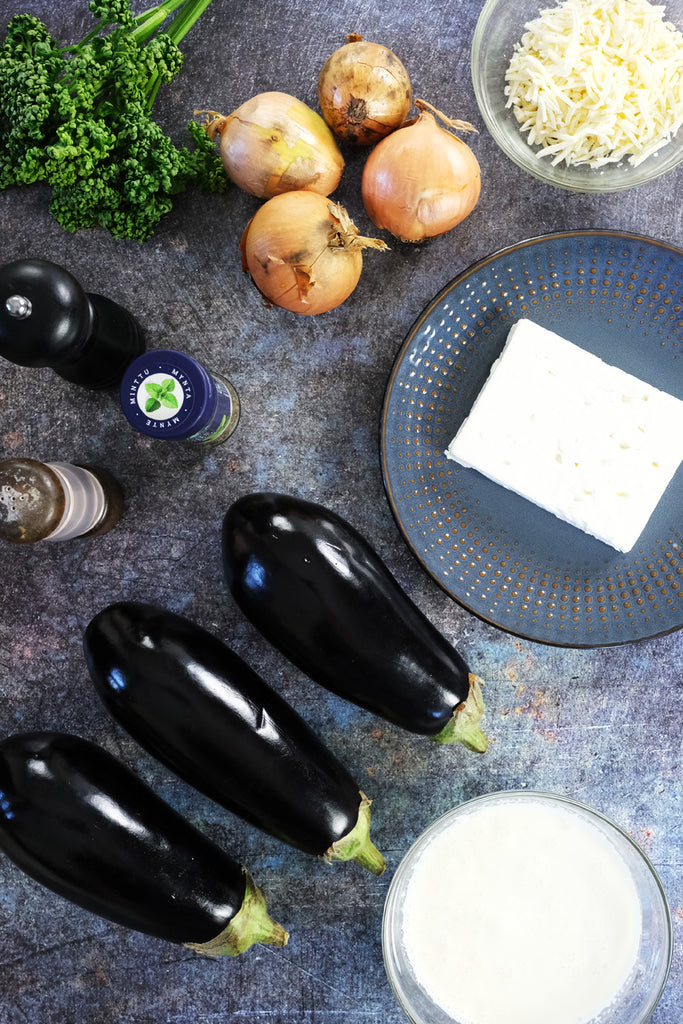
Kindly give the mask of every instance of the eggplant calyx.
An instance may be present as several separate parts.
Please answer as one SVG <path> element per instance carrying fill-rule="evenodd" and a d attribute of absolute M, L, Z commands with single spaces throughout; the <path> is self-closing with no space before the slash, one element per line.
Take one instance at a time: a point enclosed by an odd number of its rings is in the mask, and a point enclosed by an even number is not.
<path fill-rule="evenodd" d="M 360 802 L 357 822 L 353 829 L 340 839 L 334 842 L 323 855 L 323 859 L 327 862 L 354 860 L 374 874 L 379 876 L 385 870 L 386 864 L 383 856 L 370 840 L 370 807 L 371 801 L 360 791 Z"/>
<path fill-rule="evenodd" d="M 484 711 L 484 704 L 481 689 L 484 680 L 469 672 L 469 691 L 467 699 L 456 707 L 449 723 L 432 738 L 438 743 L 445 744 L 460 742 L 469 750 L 480 753 L 486 752 L 488 745 L 488 739 L 482 730 L 479 723 Z"/>
<path fill-rule="evenodd" d="M 287 944 L 290 935 L 283 927 L 272 920 L 267 912 L 264 895 L 261 889 L 255 884 L 248 871 L 243 868 L 246 881 L 245 893 L 241 907 L 220 934 L 213 939 L 203 943 L 184 943 L 185 947 L 204 955 L 212 957 L 229 956 L 236 956 L 245 951 L 255 942 L 282 947 Z"/>

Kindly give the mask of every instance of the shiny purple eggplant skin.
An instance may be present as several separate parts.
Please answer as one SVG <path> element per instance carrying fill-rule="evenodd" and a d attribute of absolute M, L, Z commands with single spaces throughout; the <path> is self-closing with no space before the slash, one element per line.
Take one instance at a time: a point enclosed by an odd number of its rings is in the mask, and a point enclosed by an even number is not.
<path fill-rule="evenodd" d="M 196 789 L 254 825 L 302 851 L 320 856 L 354 828 L 358 819 L 361 794 L 351 775 L 294 709 L 233 651 L 212 634 L 181 616 L 149 604 L 121 602 L 101 610 L 87 626 L 84 638 L 85 659 L 97 692 L 116 721 L 149 752 Z"/>
<path fill-rule="evenodd" d="M 126 927 L 177 943 L 205 943 L 221 933 L 241 907 L 245 891 L 245 873 L 238 863 L 188 823 L 117 759 L 94 743 L 65 733 L 46 732 L 11 735 L 0 744 L 0 848 L 16 865 L 46 887 L 82 907 Z"/>
<path fill-rule="evenodd" d="M 468 698 L 470 670 L 463 659 L 403 591 L 376 552 L 355 528 L 328 508 L 297 497 L 267 492 L 249 494 L 237 500 L 225 515 L 222 528 L 223 561 L 227 585 L 240 609 L 265 637 L 307 675 L 331 691 L 412 732 L 436 736 L 450 722 L 455 708 Z"/>

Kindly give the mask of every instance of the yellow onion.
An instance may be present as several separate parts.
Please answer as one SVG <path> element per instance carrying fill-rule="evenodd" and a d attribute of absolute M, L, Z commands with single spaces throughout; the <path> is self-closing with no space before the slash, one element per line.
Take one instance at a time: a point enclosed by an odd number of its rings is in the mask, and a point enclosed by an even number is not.
<path fill-rule="evenodd" d="M 268 303 L 299 313 L 311 315 L 328 311 L 341 304 L 356 287 L 362 270 L 362 253 L 365 248 L 386 249 L 384 241 L 361 237 L 344 207 L 317 193 L 306 191 L 296 191 L 282 194 L 271 199 L 260 208 L 248 223 L 241 240 L 242 269 L 249 272 L 254 283 Z"/>
<path fill-rule="evenodd" d="M 323 118 L 300 100 L 286 93 L 273 91 L 257 94 L 226 117 L 213 111 L 194 111 L 208 115 L 205 127 L 211 139 L 220 136 L 220 155 L 227 174 L 236 185 L 259 198 L 269 198 L 287 191 L 307 189 L 328 196 L 338 184 L 345 164 L 333 135 Z"/>
<path fill-rule="evenodd" d="M 364 168 L 361 188 L 365 208 L 370 219 L 378 228 L 387 230 L 403 241 L 416 242 L 445 233 L 462 221 L 475 207 L 479 198 L 481 185 L 479 164 L 471 149 L 447 129 L 454 128 L 465 131 L 475 131 L 470 123 L 450 119 L 424 101 L 417 99 L 416 105 L 420 111 L 418 118 L 384 138 L 370 154 Z M 435 114 L 449 127 L 443 127 L 436 121 Z"/>
<path fill-rule="evenodd" d="M 324 117 L 337 136 L 349 142 L 361 145 L 374 144 L 404 123 L 412 104 L 412 92 L 410 78 L 403 64 L 393 52 L 384 46 L 363 40 L 361 36 L 351 35 L 347 43 L 334 52 L 323 65 L 318 82 L 318 99 Z"/>

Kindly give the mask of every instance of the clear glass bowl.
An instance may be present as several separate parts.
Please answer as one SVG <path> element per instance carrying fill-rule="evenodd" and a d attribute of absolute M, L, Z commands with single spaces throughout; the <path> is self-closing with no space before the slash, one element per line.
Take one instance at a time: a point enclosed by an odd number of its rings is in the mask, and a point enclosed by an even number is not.
<path fill-rule="evenodd" d="M 621 828 L 595 810 L 564 796 L 525 790 L 499 792 L 472 799 L 456 807 L 439 818 L 418 838 L 402 860 L 391 882 L 385 904 L 382 929 L 382 946 L 387 977 L 402 1010 L 413 1024 L 463 1024 L 436 1003 L 417 976 L 404 941 L 404 918 L 406 899 L 414 869 L 429 844 L 449 829 L 457 819 L 483 808 L 502 803 L 517 805 L 532 802 L 571 812 L 584 824 L 597 831 L 600 842 L 607 841 L 612 852 L 618 855 L 635 888 L 641 915 L 640 942 L 634 966 L 613 1001 L 584 1024 L 646 1024 L 664 989 L 670 968 L 673 946 L 671 918 L 667 900 L 656 872 L 640 848 Z M 481 942 L 476 948 L 483 958 L 487 954 Z M 434 920 L 434 930 L 442 929 L 445 923 Z"/>
<path fill-rule="evenodd" d="M 574 191 L 592 193 L 609 193 L 647 183 L 672 170 L 683 161 L 683 127 L 668 144 L 636 167 L 626 161 L 598 169 L 585 165 L 568 167 L 562 162 L 553 167 L 550 159 L 537 157 L 538 147 L 529 145 L 511 109 L 505 109 L 505 75 L 516 43 L 521 40 L 527 22 L 538 16 L 540 10 L 555 6 L 550 0 L 487 0 L 479 17 L 472 42 L 471 59 L 473 86 L 481 114 L 491 135 L 502 150 L 513 162 L 536 178 L 549 184 Z M 672 22 L 680 30 L 683 23 L 683 0 L 665 0 L 665 20 Z"/>

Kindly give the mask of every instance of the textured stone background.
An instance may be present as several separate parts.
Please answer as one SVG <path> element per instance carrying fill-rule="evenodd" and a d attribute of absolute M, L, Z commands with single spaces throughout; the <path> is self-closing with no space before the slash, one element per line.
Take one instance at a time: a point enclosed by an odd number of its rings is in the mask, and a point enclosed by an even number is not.
<path fill-rule="evenodd" d="M 379 942 L 382 906 L 394 869 L 412 841 L 434 817 L 464 799 L 494 790 L 524 787 L 558 791 L 594 805 L 626 828 L 656 864 L 670 901 L 678 947 L 670 980 L 652 1024 L 680 1024 L 683 999 L 681 856 L 681 746 L 683 641 L 680 633 L 638 645 L 592 651 L 563 650 L 520 640 L 484 624 L 454 603 L 423 573 L 399 536 L 384 494 L 378 455 L 378 420 L 386 381 L 402 339 L 430 297 L 473 261 L 530 235 L 565 229 L 616 228 L 683 244 L 683 174 L 608 198 L 560 193 L 533 181 L 504 158 L 484 129 L 471 143 L 482 166 L 483 193 L 476 211 L 455 231 L 428 244 L 368 255 L 360 285 L 346 305 L 311 320 L 264 307 L 239 267 L 238 238 L 259 202 L 235 190 L 211 202 L 196 193 L 184 196 L 153 239 L 144 245 L 120 243 L 98 232 L 67 236 L 48 217 L 46 191 L 35 188 L 0 195 L 0 258 L 45 257 L 67 266 L 87 288 L 125 304 L 143 322 L 150 347 L 178 347 L 228 374 L 240 391 L 244 415 L 232 440 L 211 453 L 146 440 L 126 428 L 115 398 L 71 387 L 50 371 L 0 366 L 0 451 L 45 459 L 100 462 L 119 477 L 128 503 L 118 529 L 99 539 L 0 552 L 0 732 L 57 728 L 95 739 L 127 762 L 194 823 L 243 859 L 267 893 L 272 914 L 292 931 L 286 950 L 257 947 L 234 962 L 208 962 L 180 948 L 120 929 L 53 896 L 0 858 L 0 1021 L 4 1024 L 220 1024 L 398 1024 L 403 1019 L 385 979 Z M 349 766 L 374 801 L 374 834 L 390 865 L 380 880 L 353 866 L 329 868 L 240 823 L 170 775 L 113 725 L 91 690 L 81 652 L 82 629 L 100 607 L 122 598 L 155 601 L 188 616 L 225 639 L 291 701 Z M 241 493 L 263 488 L 297 492 L 339 510 L 370 539 L 410 595 L 486 680 L 486 728 L 493 741 L 485 758 L 435 747 L 323 692 L 266 645 L 234 607 L 222 579 L 218 531 L 225 508 Z M 415 92 L 455 115 L 479 121 L 470 81 L 469 49 L 481 1 L 341 0 L 334 5 L 288 0 L 215 1 L 184 42 L 185 70 L 158 103 L 158 117 L 179 140 L 194 108 L 232 109 L 256 92 L 281 88 L 316 106 L 316 80 L 323 61 L 351 30 L 386 44 L 400 55 L 412 75 Z M 18 10 L 34 10 L 65 41 L 82 36 L 86 19 L 83 0 L 2 0 L 2 22 Z M 338 196 L 364 233 L 372 233 L 360 200 L 361 153 L 350 153 Z"/>

